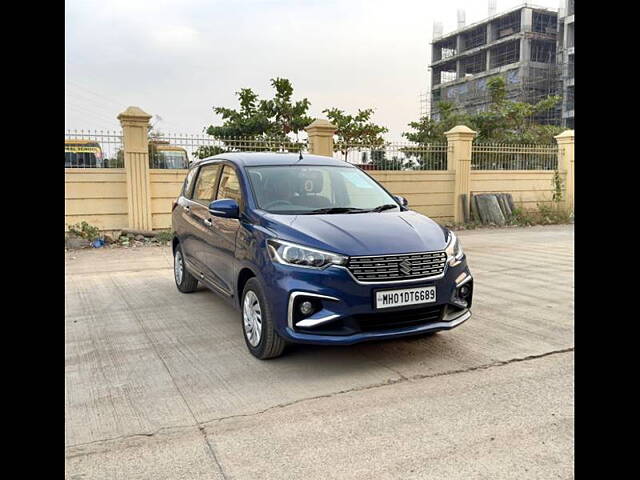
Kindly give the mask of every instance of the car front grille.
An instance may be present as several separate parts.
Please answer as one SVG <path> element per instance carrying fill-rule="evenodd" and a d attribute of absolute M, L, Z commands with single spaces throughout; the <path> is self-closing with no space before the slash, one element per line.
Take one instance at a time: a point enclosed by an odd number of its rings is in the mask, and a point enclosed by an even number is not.
<path fill-rule="evenodd" d="M 348 265 L 348 269 L 357 280 L 363 282 L 379 282 L 405 280 L 435 276 L 441 274 L 444 270 L 447 256 L 444 251 L 428 252 L 396 255 L 350 257 Z"/>

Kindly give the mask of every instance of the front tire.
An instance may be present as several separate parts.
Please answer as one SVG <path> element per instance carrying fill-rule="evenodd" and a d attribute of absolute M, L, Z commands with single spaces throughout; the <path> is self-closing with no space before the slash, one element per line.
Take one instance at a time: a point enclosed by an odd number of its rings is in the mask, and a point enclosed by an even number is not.
<path fill-rule="evenodd" d="M 263 293 L 262 288 L 256 278 L 252 278 L 247 281 L 243 291 L 241 302 L 242 327 L 245 340 L 247 346 L 252 355 L 262 360 L 280 356 L 283 352 L 286 345 L 285 340 L 281 338 L 275 329 L 269 304 L 266 299 Z"/>
<path fill-rule="evenodd" d="M 184 259 L 184 254 L 180 243 L 175 247 L 174 256 L 174 277 L 178 290 L 183 293 L 190 293 L 196 290 L 198 284 L 198 280 L 192 274 L 187 271 Z"/>

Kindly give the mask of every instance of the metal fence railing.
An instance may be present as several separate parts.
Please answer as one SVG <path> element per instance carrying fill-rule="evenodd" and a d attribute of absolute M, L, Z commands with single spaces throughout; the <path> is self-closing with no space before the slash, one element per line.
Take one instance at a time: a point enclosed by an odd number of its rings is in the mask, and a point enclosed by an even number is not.
<path fill-rule="evenodd" d="M 159 169 L 186 169 L 193 161 L 226 152 L 260 152 L 269 151 L 292 152 L 308 152 L 308 139 L 299 140 L 283 137 L 243 137 L 215 138 L 209 135 L 167 134 L 151 132 L 149 139 L 149 167 Z M 453 146 L 447 143 L 429 144 L 420 144 L 408 142 L 383 142 L 374 145 L 370 144 L 335 142 L 333 158 L 356 165 L 365 170 L 447 170 L 447 157 Z M 473 143 L 472 149 L 471 168 L 475 170 L 556 170 L 558 163 L 558 145 L 492 144 Z M 65 168 L 124 168 L 124 155 L 121 132 L 109 131 L 67 130 L 65 134 Z"/>
<path fill-rule="evenodd" d="M 537 145 L 515 144 L 484 144 L 481 143 L 472 145 L 471 167 L 474 170 L 556 170 L 558 167 L 558 149 L 557 145 L 545 145 L 541 144 Z"/>
<path fill-rule="evenodd" d="M 451 146 L 445 144 L 419 144 L 407 142 L 396 142 L 377 145 L 369 145 L 336 143 L 333 158 L 348 162 L 366 170 L 447 170 L 447 155 Z"/>
<path fill-rule="evenodd" d="M 286 137 L 235 137 L 217 138 L 204 134 L 197 135 L 183 134 L 160 134 L 150 134 L 150 141 L 159 145 L 168 145 L 182 149 L 186 155 L 188 163 L 204 158 L 226 152 L 250 152 L 273 151 L 284 151 L 291 152 L 308 151 L 307 140 L 296 140 Z M 155 162 L 154 155 L 150 155 L 150 161 Z M 161 164 L 151 168 L 163 168 Z"/>
<path fill-rule="evenodd" d="M 193 161 L 226 152 L 252 152 L 271 151 L 304 152 L 308 151 L 308 140 L 296 140 L 285 137 L 240 137 L 218 138 L 203 134 L 199 135 L 187 134 L 168 134 L 151 132 L 149 136 L 149 167 L 155 169 L 186 169 Z M 112 132 L 75 130 L 65 132 L 65 168 L 124 168 L 124 155 L 121 132 Z"/>
<path fill-rule="evenodd" d="M 124 168 L 123 158 L 119 158 L 118 152 L 122 151 L 122 133 L 114 131 L 68 130 L 65 133 L 65 168 Z"/>

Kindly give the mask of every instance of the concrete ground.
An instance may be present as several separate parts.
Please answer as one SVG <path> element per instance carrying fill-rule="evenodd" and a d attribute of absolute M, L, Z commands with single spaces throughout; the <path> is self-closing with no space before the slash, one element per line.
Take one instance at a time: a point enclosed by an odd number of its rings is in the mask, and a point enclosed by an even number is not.
<path fill-rule="evenodd" d="M 205 288 L 189 295 L 180 294 L 173 283 L 170 247 L 65 251 L 66 279 L 65 415 L 66 473 L 68 479 L 293 479 L 331 478 L 526 479 L 573 478 L 573 225 L 464 231 L 459 234 L 475 279 L 473 318 L 456 329 L 430 336 L 341 347 L 293 346 L 283 357 L 264 362 L 255 359 L 246 351 L 238 313 Z"/>

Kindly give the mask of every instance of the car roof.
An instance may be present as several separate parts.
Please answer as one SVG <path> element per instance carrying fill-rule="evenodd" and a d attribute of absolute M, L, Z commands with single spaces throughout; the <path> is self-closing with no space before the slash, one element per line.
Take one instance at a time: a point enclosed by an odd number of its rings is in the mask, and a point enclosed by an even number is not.
<path fill-rule="evenodd" d="M 65 144 L 94 144 L 99 146 L 99 144 L 96 140 L 82 139 L 65 139 Z"/>
<path fill-rule="evenodd" d="M 259 152 L 231 152 L 229 153 L 223 153 L 194 162 L 193 165 L 215 160 L 228 160 L 240 166 L 252 166 L 299 165 L 317 165 L 349 167 L 355 168 L 350 164 L 341 160 L 336 160 L 330 157 L 302 153 L 302 161 L 299 153 Z"/>
<path fill-rule="evenodd" d="M 162 144 L 153 144 L 155 149 L 159 151 L 182 151 L 186 152 L 186 150 L 182 147 L 174 145 Z"/>

